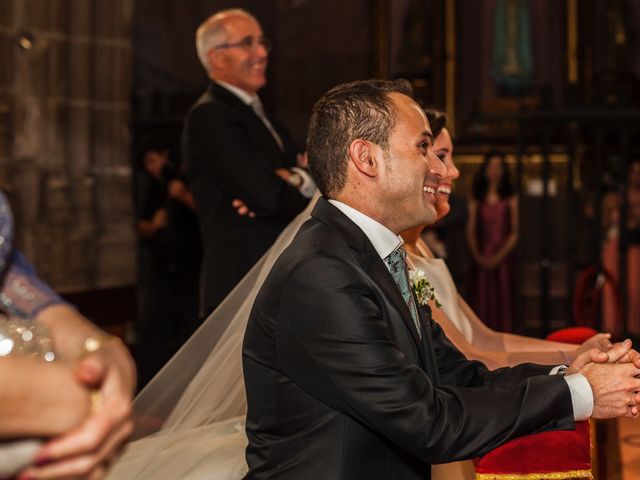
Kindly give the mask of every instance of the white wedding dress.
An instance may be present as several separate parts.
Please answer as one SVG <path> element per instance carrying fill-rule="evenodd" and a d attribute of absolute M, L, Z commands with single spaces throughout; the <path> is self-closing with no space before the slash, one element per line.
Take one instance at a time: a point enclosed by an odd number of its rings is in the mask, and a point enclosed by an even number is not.
<path fill-rule="evenodd" d="M 133 441 L 126 446 L 124 454 L 114 463 L 107 478 L 111 480 L 175 480 L 238 480 L 246 474 L 245 448 L 247 441 L 244 429 L 246 402 L 241 363 L 242 343 L 247 320 L 256 295 L 276 259 L 289 244 L 302 224 L 308 219 L 317 198 L 313 198 L 307 208 L 289 224 L 269 250 L 168 363 L 140 393 L 133 403 L 137 426 Z"/>
<path fill-rule="evenodd" d="M 473 329 L 462 308 L 460 308 L 458 291 L 444 259 L 432 258 L 420 240 L 416 244 L 420 256 L 407 252 L 407 258 L 410 268 L 422 270 L 433 288 L 444 312 L 447 317 L 462 334 L 470 344 L 473 339 Z M 475 472 L 471 461 L 463 461 L 432 466 L 432 480 L 446 480 L 453 479 L 460 480 L 475 479 Z"/>
<path fill-rule="evenodd" d="M 473 329 L 471 325 L 459 303 L 459 295 L 453 279 L 444 260 L 436 258 L 429 258 L 433 256 L 425 249 L 423 242 L 419 240 L 416 245 L 419 252 L 420 256 L 407 252 L 407 258 L 410 268 L 423 270 L 428 280 L 436 293 L 438 299 L 442 305 L 441 308 L 447 317 L 462 334 L 470 344 L 473 340 Z"/>
<path fill-rule="evenodd" d="M 300 227 L 308 218 L 317 198 L 314 197 L 307 208 L 285 229 L 272 247 L 178 352 L 137 397 L 134 403 L 137 426 L 134 438 L 126 447 L 124 453 L 113 465 L 107 480 L 239 480 L 246 474 L 245 448 L 247 441 L 244 429 L 246 402 L 241 363 L 242 341 L 250 310 L 258 291 L 275 260 L 291 241 Z M 470 327 L 457 308 L 457 291 L 444 262 L 412 256 L 414 264 L 425 271 L 447 313 L 458 319 L 456 323 L 463 332 L 470 331 Z M 434 467 L 433 480 L 439 480 L 468 478 L 469 464 L 459 463 Z"/>

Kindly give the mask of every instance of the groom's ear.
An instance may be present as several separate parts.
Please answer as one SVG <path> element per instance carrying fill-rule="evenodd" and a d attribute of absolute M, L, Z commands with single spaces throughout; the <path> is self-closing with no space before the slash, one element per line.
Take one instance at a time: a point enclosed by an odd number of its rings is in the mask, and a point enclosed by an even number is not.
<path fill-rule="evenodd" d="M 366 140 L 356 139 L 349 145 L 349 157 L 351 162 L 360 173 L 372 178 L 377 176 L 380 166 L 376 155 L 379 148 L 374 144 Z"/>

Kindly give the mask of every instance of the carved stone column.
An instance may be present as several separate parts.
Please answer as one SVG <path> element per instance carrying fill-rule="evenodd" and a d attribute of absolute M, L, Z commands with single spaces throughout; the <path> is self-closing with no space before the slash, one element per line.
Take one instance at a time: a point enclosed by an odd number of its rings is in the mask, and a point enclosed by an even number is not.
<path fill-rule="evenodd" d="M 7 67 L 0 70 L 0 183 L 5 178 L 17 221 L 18 244 L 35 264 L 42 276 L 63 292 L 130 284 L 135 276 L 135 236 L 132 217 L 129 122 L 131 69 L 131 25 L 133 0 L 66 0 L 50 1 L 0 0 L 0 53 Z"/>

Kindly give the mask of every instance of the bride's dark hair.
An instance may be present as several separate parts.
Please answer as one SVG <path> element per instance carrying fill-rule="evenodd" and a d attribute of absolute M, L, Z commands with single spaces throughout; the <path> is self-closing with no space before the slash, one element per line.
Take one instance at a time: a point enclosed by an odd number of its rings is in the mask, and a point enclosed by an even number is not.
<path fill-rule="evenodd" d="M 428 119 L 433 137 L 435 138 L 441 133 L 443 129 L 446 125 L 447 118 L 446 113 L 443 112 L 434 108 L 425 108 L 424 111 Z"/>

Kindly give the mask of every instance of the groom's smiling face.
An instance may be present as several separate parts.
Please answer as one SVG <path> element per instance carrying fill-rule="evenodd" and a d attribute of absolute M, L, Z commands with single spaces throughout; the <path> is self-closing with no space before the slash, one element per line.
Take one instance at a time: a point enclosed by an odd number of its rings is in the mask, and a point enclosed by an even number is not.
<path fill-rule="evenodd" d="M 385 207 L 390 215 L 394 215 L 399 231 L 421 225 L 433 223 L 437 216 L 435 206 L 438 179 L 445 175 L 447 169 L 433 151 L 433 136 L 427 119 L 423 111 L 415 101 L 400 93 L 389 93 L 397 118 L 389 139 L 389 146 L 384 155 L 385 168 L 382 169 L 384 178 L 380 185 Z"/>

